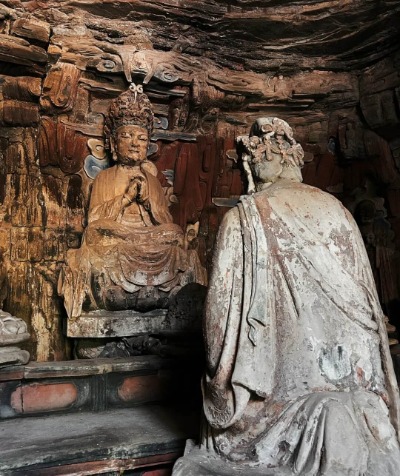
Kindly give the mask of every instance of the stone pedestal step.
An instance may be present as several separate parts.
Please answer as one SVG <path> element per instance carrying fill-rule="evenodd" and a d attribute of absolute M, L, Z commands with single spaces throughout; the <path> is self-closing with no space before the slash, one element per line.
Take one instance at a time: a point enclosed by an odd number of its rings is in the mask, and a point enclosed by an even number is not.
<path fill-rule="evenodd" d="M 80 411 L 104 411 L 108 409 L 130 407 L 153 402 L 179 402 L 200 400 L 200 387 L 201 363 L 195 359 L 162 358 L 157 356 L 137 356 L 128 358 L 83 360 L 41 363 L 32 362 L 25 366 L 5 368 L 0 371 L 0 418 L 4 419 L 25 416 L 32 416 L 58 412 L 69 413 Z"/>
<path fill-rule="evenodd" d="M 126 470 L 129 474 L 167 476 L 174 462 L 183 452 L 186 439 L 198 437 L 198 418 L 193 410 L 188 410 L 184 407 L 151 405 L 132 408 L 118 409 L 101 413 L 86 412 L 64 415 L 56 415 L 5 421 L 0 425 L 0 474 L 10 476 L 42 476 L 120 474 Z"/>
<path fill-rule="evenodd" d="M 73 319 L 67 319 L 64 324 L 66 328 L 65 330 L 68 337 L 79 338 L 106 338 L 123 337 L 153 334 L 178 334 L 187 333 L 192 334 L 201 332 L 201 320 L 195 316 L 177 316 L 162 309 L 158 309 L 144 313 L 132 310 L 118 311 L 113 311 L 99 310 L 84 314 L 77 318 Z"/>

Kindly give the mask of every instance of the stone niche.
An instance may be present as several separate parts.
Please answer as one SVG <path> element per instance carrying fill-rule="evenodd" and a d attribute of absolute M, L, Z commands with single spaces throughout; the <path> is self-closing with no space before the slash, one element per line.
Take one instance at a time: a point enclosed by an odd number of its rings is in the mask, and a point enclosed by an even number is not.
<path fill-rule="evenodd" d="M 0 3 L 0 246 L 7 275 L 7 297 L 3 309 L 26 320 L 32 338 L 25 346 L 36 361 L 64 360 L 71 357 L 71 345 L 62 330 L 65 314 L 62 300 L 57 293 L 57 280 L 69 249 L 79 248 L 87 220 L 87 212 L 92 182 L 98 171 L 108 166 L 110 157 L 104 149 L 103 134 L 104 118 L 111 100 L 127 89 L 130 83 L 142 84 L 152 104 L 156 117 L 149 158 L 155 165 L 175 223 L 194 238 L 190 246 L 196 248 L 203 266 L 209 268 L 216 232 L 224 214 L 245 188 L 245 179 L 234 152 L 235 137 L 246 132 L 257 117 L 278 115 L 289 122 L 305 152 L 304 181 L 330 192 L 347 204 L 354 204 L 354 193 L 363 194 L 370 179 L 377 202 L 384 201 L 385 219 L 390 227 L 390 256 L 393 272 L 382 280 L 393 290 L 385 310 L 393 320 L 397 317 L 399 300 L 397 266 L 400 243 L 399 102 L 400 78 L 398 72 L 399 54 L 394 47 L 382 51 L 382 57 L 359 56 L 356 46 L 348 57 L 333 56 L 316 58 L 304 47 L 299 57 L 279 55 L 272 49 L 262 48 L 245 35 L 243 49 L 232 47 L 233 37 L 251 16 L 251 5 L 235 8 L 217 2 L 196 11 L 186 6 L 161 8 L 158 2 L 137 2 L 137 12 L 129 2 L 34 2 L 6 1 Z M 261 30 L 257 21 L 254 25 L 264 42 L 282 44 L 290 40 L 278 37 L 277 27 Z M 284 22 L 298 21 L 278 6 L 273 12 Z M 219 26 L 212 24 L 208 33 L 199 26 L 211 16 L 210 9 Z M 270 18 L 272 11 L 261 7 L 260 18 Z M 228 36 L 224 39 L 217 28 L 225 28 Z M 299 13 L 306 18 L 306 3 Z"/>

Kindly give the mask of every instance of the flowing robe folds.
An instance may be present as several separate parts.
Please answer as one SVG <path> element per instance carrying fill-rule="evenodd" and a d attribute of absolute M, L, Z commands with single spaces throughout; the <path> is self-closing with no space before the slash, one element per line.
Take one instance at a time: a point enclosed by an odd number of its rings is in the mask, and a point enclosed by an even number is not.
<path fill-rule="evenodd" d="M 398 392 L 388 348 L 387 337 L 369 263 L 359 231 L 351 216 L 336 199 L 313 187 L 292 183 L 276 185 L 254 195 L 242 198 L 238 206 L 225 215 L 218 237 L 205 313 L 204 331 L 206 343 L 207 369 L 203 382 L 204 409 L 205 421 L 200 448 L 191 449 L 175 466 L 173 475 L 234 475 L 238 467 L 248 475 L 396 475 L 400 466 L 400 454 L 398 440 Z"/>
<path fill-rule="evenodd" d="M 152 286 L 167 292 L 178 286 L 182 286 L 192 281 L 206 285 L 205 269 L 201 266 L 196 251 L 188 251 L 183 248 L 184 237 L 182 229 L 172 221 L 161 186 L 156 176 L 151 173 L 150 163 L 144 162 L 140 167 L 127 167 L 118 165 L 101 172 L 94 181 L 91 197 L 87 226 L 80 249 L 68 251 L 61 290 L 68 316 L 74 318 L 81 314 L 83 301 L 88 298 L 94 301 L 91 290 L 93 273 L 101 277 L 101 286 L 105 289 L 109 286 L 117 286 L 129 293 L 133 293 L 146 286 Z M 144 176 L 148 191 L 148 197 L 143 203 L 135 202 L 124 208 L 122 203 L 124 194 L 131 179 L 138 174 Z"/>

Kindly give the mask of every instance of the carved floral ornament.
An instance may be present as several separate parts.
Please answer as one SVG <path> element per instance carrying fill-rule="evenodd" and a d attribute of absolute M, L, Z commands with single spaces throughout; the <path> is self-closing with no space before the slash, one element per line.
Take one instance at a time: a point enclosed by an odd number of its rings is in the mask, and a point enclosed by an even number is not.
<path fill-rule="evenodd" d="M 265 160 L 271 162 L 276 155 L 282 156 L 280 162 L 283 167 L 296 167 L 301 168 L 304 164 L 304 152 L 302 147 L 293 137 L 293 131 L 287 122 L 276 117 L 266 117 L 258 119 L 253 125 L 249 135 L 237 136 L 238 147 L 243 162 L 243 166 L 248 180 L 248 193 L 254 193 L 256 189 L 250 165 L 254 165 L 260 163 Z"/>

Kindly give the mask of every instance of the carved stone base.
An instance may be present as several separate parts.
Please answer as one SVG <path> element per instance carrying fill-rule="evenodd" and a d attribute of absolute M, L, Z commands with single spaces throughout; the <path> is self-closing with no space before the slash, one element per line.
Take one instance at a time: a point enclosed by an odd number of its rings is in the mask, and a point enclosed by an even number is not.
<path fill-rule="evenodd" d="M 20 334 L 2 334 L 0 338 L 0 347 L 4 346 L 8 346 L 13 344 L 17 344 L 25 341 L 29 339 L 31 334 L 27 333 L 22 333 Z"/>
<path fill-rule="evenodd" d="M 29 361 L 30 355 L 28 351 L 22 350 L 20 348 L 13 346 L 9 346 L 7 347 L 0 347 L 0 366 L 8 365 L 25 364 Z"/>
<path fill-rule="evenodd" d="M 102 338 L 125 337 L 147 334 L 163 334 L 199 331 L 201 326 L 201 320 L 195 319 L 184 319 L 175 316 L 163 309 L 159 309 L 144 313 L 132 310 L 117 311 L 112 312 L 104 310 L 93 311 L 82 315 L 78 318 L 74 320 L 68 319 L 66 325 L 66 333 L 68 337 L 79 338 Z"/>

